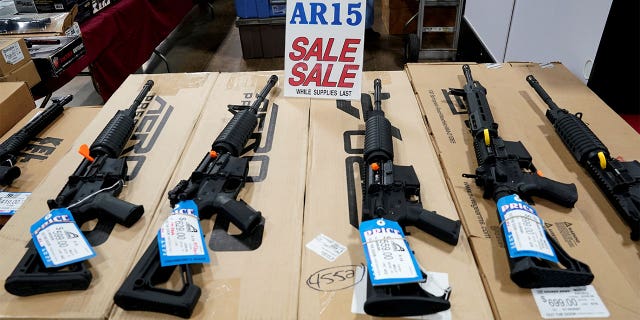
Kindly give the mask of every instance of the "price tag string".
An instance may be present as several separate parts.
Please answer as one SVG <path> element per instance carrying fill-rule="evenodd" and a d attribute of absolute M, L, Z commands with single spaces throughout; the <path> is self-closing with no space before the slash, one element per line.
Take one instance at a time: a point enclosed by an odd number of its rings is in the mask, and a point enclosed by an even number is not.
<path fill-rule="evenodd" d="M 519 218 L 532 221 L 538 224 L 544 228 L 542 229 L 547 229 L 543 222 L 541 218 L 536 219 L 526 216 L 517 216 L 515 215 L 504 219 L 498 226 L 498 228 L 502 227 L 503 224 L 507 221 L 512 219 Z"/>
<path fill-rule="evenodd" d="M 83 202 L 89 199 L 102 192 L 108 191 L 113 189 L 117 187 L 118 185 L 122 184 L 123 187 L 125 182 L 121 179 L 116 182 L 116 183 L 109 187 L 101 189 L 93 193 L 88 195 L 82 199 L 68 206 L 67 209 L 71 209 L 73 207 L 77 206 Z"/>
<path fill-rule="evenodd" d="M 378 242 L 394 240 L 406 240 L 406 237 L 401 237 L 403 236 L 395 238 L 389 237 L 388 237 L 381 239 L 372 240 L 364 242 L 362 242 L 363 247 L 367 245 L 368 244 Z"/>

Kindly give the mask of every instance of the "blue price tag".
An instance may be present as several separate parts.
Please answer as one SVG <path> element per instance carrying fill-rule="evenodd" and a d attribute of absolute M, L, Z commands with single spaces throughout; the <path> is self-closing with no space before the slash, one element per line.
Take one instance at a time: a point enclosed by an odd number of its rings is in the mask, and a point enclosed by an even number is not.
<path fill-rule="evenodd" d="M 420 282 L 423 281 L 422 273 L 405 237 L 402 229 L 397 222 L 384 219 L 375 219 L 362 222 L 360 225 L 360 234 L 363 245 L 372 286 Z"/>
<path fill-rule="evenodd" d="M 52 209 L 48 214 L 31 226 L 30 230 L 35 247 L 44 263 L 47 268 L 58 267 L 89 259 L 96 255 L 94 251 L 79 228 L 76 224 L 72 214 L 67 208 Z"/>
<path fill-rule="evenodd" d="M 511 195 L 500 198 L 497 202 L 498 211 L 504 234 L 506 239 L 506 243 L 510 257 L 514 258 L 519 257 L 536 257 L 548 260 L 557 263 L 558 259 L 547 237 L 543 227 L 543 221 L 538 216 L 534 208 L 530 206 L 516 195 Z"/>
<path fill-rule="evenodd" d="M 184 264 L 210 263 L 208 251 L 205 245 L 204 238 L 200 225 L 197 206 L 193 200 L 186 200 L 178 203 L 163 224 L 157 235 L 157 239 L 160 252 L 160 258 L 161 266 L 170 266 Z"/>

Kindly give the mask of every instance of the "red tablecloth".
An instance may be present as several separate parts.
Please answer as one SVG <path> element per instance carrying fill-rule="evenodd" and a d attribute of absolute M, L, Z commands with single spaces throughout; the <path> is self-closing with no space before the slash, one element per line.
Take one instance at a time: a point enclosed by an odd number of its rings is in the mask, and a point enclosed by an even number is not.
<path fill-rule="evenodd" d="M 79 25 L 86 49 L 86 55 L 74 63 L 57 78 L 46 79 L 34 89 L 34 95 L 45 95 L 56 90 L 68 82 L 87 66 L 91 65 L 91 71 L 101 97 L 106 101 L 131 73 L 135 72 L 150 56 L 154 49 L 179 23 L 186 14 L 193 6 L 193 2 L 189 0 L 121 0 Z"/>

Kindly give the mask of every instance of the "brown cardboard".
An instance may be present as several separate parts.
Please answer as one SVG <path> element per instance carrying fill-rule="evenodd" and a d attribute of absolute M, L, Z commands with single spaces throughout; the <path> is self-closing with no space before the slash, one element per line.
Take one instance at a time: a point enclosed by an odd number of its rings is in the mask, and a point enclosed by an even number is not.
<path fill-rule="evenodd" d="M 471 180 L 460 177 L 462 173 L 473 173 L 477 165 L 474 154 L 471 137 L 463 122 L 468 119 L 453 97 L 451 109 L 442 90 L 463 87 L 462 63 L 455 64 L 408 64 L 407 70 L 427 121 L 452 193 L 459 209 L 465 230 L 470 234 L 471 245 L 477 260 L 496 317 L 506 319 L 541 318 L 530 290 L 518 288 L 510 279 L 507 259 L 498 222 L 495 203 L 492 199 L 483 199 L 481 189 Z M 549 144 L 556 138 L 540 111 L 536 111 L 529 105 L 521 92 L 532 92 L 524 79 L 526 71 L 504 64 L 497 68 L 491 69 L 484 65 L 471 65 L 473 77 L 488 90 L 487 96 L 495 122 L 499 124 L 501 138 L 511 141 L 522 141 L 533 158 L 534 164 L 548 178 L 563 182 L 582 182 L 585 178 L 569 179 L 566 172 L 571 170 L 566 166 L 575 162 L 559 143 Z M 586 221 L 587 211 L 594 210 L 581 204 L 572 209 L 563 208 L 544 199 L 536 198 L 535 208 L 550 232 L 571 256 L 588 264 L 595 276 L 593 285 L 609 311 L 611 319 L 628 319 L 640 317 L 639 297 L 629 283 L 629 278 L 623 275 L 610 254 L 610 245 L 602 242 Z M 583 191 L 579 196 L 581 200 L 586 197 Z M 558 72 L 568 72 L 564 69 Z"/>
<path fill-rule="evenodd" d="M 333 275 L 334 272 L 349 270 L 366 262 L 358 230 L 350 224 L 350 215 L 347 176 L 354 175 L 352 204 L 357 205 L 356 215 L 360 216 L 362 199 L 358 166 L 349 165 L 347 160 L 352 157 L 361 157 L 364 138 L 363 134 L 357 134 L 349 139 L 352 148 L 347 148 L 342 138 L 350 132 L 365 129 L 359 102 L 352 102 L 349 107 L 338 109 L 334 100 L 313 100 L 311 104 L 310 141 L 305 203 L 304 246 L 321 233 L 347 247 L 347 251 L 331 262 L 307 248 L 303 248 L 298 319 L 365 319 L 369 316 L 352 314 L 351 307 L 354 283 L 367 280 L 356 277 L 344 279 Z M 363 89 L 365 93 L 373 92 L 373 79 L 380 78 L 382 82 L 382 91 L 390 93 L 390 98 L 382 101 L 382 108 L 392 125 L 399 129 L 402 140 L 394 138 L 394 163 L 400 165 L 413 165 L 421 184 L 421 198 L 424 208 L 457 221 L 458 216 L 449 192 L 435 152 L 431 144 L 410 84 L 404 72 L 365 72 L 363 79 Z M 493 319 L 492 313 L 465 233 L 462 229 L 458 245 L 453 247 L 416 228 L 408 227 L 410 245 L 419 263 L 428 271 L 448 272 L 452 293 L 450 298 L 452 319 Z M 349 173 L 350 166 L 356 174 Z"/>
<path fill-rule="evenodd" d="M 148 79 L 155 80 L 155 86 L 138 109 L 137 126 L 131 139 L 131 151 L 127 152 L 130 178 L 119 198 L 145 207 L 145 215 L 129 229 L 116 225 L 106 242 L 94 248 L 97 256 L 88 262 L 94 278 L 87 290 L 81 291 L 52 293 L 26 297 L 17 297 L 6 292 L 3 285 L 0 291 L 0 318 L 56 319 L 65 318 L 105 319 L 113 303 L 113 296 L 132 264 L 137 250 L 151 221 L 157 204 L 164 195 L 164 189 L 169 179 L 204 105 L 205 100 L 217 77 L 217 73 L 197 73 L 193 74 L 131 75 L 105 105 L 101 111 L 73 143 L 72 150 L 77 150 L 80 144 L 92 142 L 117 111 L 129 107 Z M 81 157 L 74 152 L 69 152 L 58 163 L 22 207 L 0 232 L 0 240 L 3 244 L 3 262 L 0 266 L 0 284 L 4 282 L 25 252 L 24 248 L 30 238 L 28 231 L 30 225 L 47 212 L 46 200 L 57 195 L 79 163 Z"/>
<path fill-rule="evenodd" d="M 5 83 L 0 83 L 0 134 L 3 134 L 11 128 L 31 110 L 35 108 L 35 103 L 27 85 L 23 82 L 9 82 Z"/>
<path fill-rule="evenodd" d="M 22 174 L 11 185 L 4 188 L 3 192 L 32 192 L 48 174 L 55 165 L 67 152 L 79 134 L 96 115 L 100 110 L 100 108 L 94 107 L 74 107 L 65 109 L 62 115 L 47 127 L 21 151 L 16 166 L 20 168 Z M 35 109 L 30 112 L 8 132 L 4 136 L 0 137 L 0 141 L 5 141 L 17 131 L 21 129 L 34 117 L 43 109 Z M 0 227 L 5 224 L 10 216 L 0 216 Z"/>
<path fill-rule="evenodd" d="M 211 263 L 195 268 L 194 283 L 202 289 L 202 294 L 190 319 L 216 318 L 225 319 L 295 319 L 297 311 L 306 162 L 307 158 L 309 99 L 282 98 L 284 84 L 280 80 L 268 97 L 270 101 L 263 123 L 258 151 L 250 151 L 247 155 L 268 160 L 260 164 L 259 160 L 250 164 L 249 176 L 256 176 L 262 166 L 268 165 L 265 180 L 246 184 L 238 197 L 255 209 L 261 211 L 266 220 L 261 247 L 253 251 L 233 252 L 209 251 Z M 187 179 L 210 149 L 213 141 L 232 117 L 226 106 L 230 104 L 251 104 L 254 99 L 254 94 L 263 88 L 271 72 L 221 73 L 216 83 L 203 113 L 170 183 L 167 189 L 172 189 L 180 179 Z M 162 203 L 137 255 L 139 258 L 151 241 L 155 241 L 157 232 L 171 210 L 165 193 Z M 111 319 L 174 319 L 175 317 L 157 313 L 124 310 L 114 305 Z M 201 225 L 208 245 L 213 224 L 212 220 L 202 220 Z M 276 75 L 283 76 L 280 70 Z"/>
<path fill-rule="evenodd" d="M 620 217 L 590 176 L 575 160 L 544 115 L 548 107 L 525 82 L 526 90 L 518 90 L 524 101 L 523 107 L 534 111 L 539 119 L 537 134 L 546 136 L 549 144 L 556 152 L 567 169 L 558 172 L 558 179 L 570 180 L 576 183 L 580 197 L 577 205 L 589 225 L 632 287 L 640 294 L 640 243 L 630 240 L 629 235 L 630 229 Z M 614 158 L 620 156 L 626 161 L 640 160 L 640 135 L 579 80 L 561 64 L 552 64 L 542 68 L 536 64 L 514 64 L 513 71 L 518 73 L 521 79 L 532 73 L 557 104 L 573 113 L 583 112 L 583 120 L 605 145 Z"/>
<path fill-rule="evenodd" d="M 29 60 L 27 63 L 8 74 L 4 76 L 0 77 L 0 82 L 14 82 L 25 81 L 30 89 L 41 81 L 40 76 L 33 61 Z"/>
<path fill-rule="evenodd" d="M 4 37 L 0 39 L 0 76 L 5 76 L 24 65 L 31 60 L 30 55 L 24 40 L 19 38 L 12 38 Z"/>

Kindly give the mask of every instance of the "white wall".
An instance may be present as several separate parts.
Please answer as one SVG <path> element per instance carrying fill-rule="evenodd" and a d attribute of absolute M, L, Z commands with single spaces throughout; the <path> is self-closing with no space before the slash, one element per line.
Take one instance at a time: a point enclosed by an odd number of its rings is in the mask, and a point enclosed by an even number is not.
<path fill-rule="evenodd" d="M 512 15 L 505 15 L 511 1 L 503 0 L 467 0 L 467 4 L 465 16 L 497 62 L 514 61 L 522 61 L 543 62 L 560 61 L 577 77 L 586 83 L 594 60 L 610 8 L 612 0 L 513 0 Z"/>

